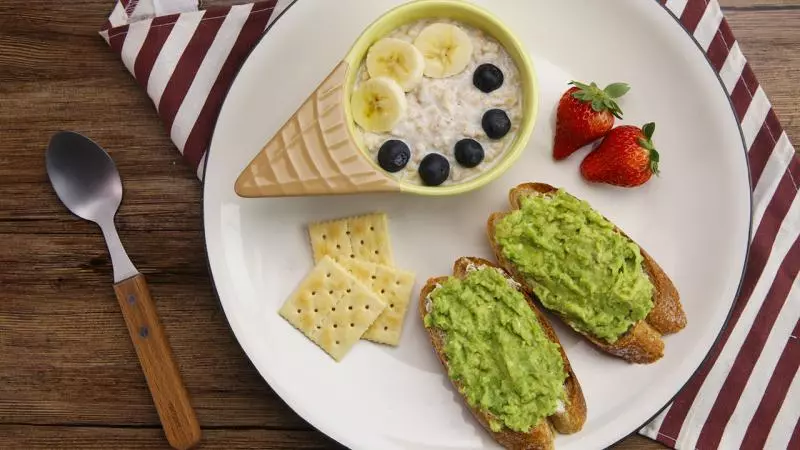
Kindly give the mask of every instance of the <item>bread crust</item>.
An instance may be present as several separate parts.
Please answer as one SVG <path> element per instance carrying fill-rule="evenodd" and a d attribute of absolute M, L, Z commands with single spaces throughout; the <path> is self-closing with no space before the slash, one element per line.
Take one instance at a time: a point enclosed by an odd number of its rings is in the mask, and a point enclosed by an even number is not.
<path fill-rule="evenodd" d="M 646 318 L 633 325 L 629 331 L 612 344 L 606 342 L 584 332 L 576 330 L 599 348 L 609 353 L 632 363 L 646 364 L 655 362 L 663 357 L 664 348 L 663 335 L 677 332 L 685 328 L 687 321 L 678 292 L 673 283 L 663 270 L 649 254 L 639 246 L 643 259 L 643 267 L 654 286 L 653 308 Z M 510 213 L 494 213 L 488 220 L 487 231 L 492 249 L 500 265 L 525 287 L 526 291 L 534 297 L 533 288 L 511 262 L 506 259 L 495 240 L 495 223 Z M 555 187 L 542 183 L 526 183 L 513 188 L 508 195 L 512 210 L 520 209 L 522 198 L 531 195 L 549 195 L 557 191 Z M 616 231 L 631 241 L 636 243 L 617 226 Z M 552 311 L 568 324 L 568 320 L 556 312 Z"/>
<path fill-rule="evenodd" d="M 541 421 L 527 433 L 504 429 L 499 432 L 492 431 L 489 425 L 490 414 L 478 410 L 465 403 L 477 420 L 493 437 L 498 443 L 508 449 L 533 450 L 549 450 L 554 448 L 554 433 L 571 434 L 581 430 L 586 420 L 586 405 L 582 390 L 558 338 L 548 320 L 538 309 L 529 294 L 520 287 L 519 291 L 524 295 L 528 304 L 536 315 L 548 339 L 558 345 L 568 376 L 564 383 L 565 395 L 565 407 L 563 412 L 558 412 Z M 467 275 L 469 265 L 483 266 L 497 268 L 508 280 L 514 280 L 505 270 L 484 259 L 472 257 L 461 257 L 454 263 L 453 276 L 463 279 Z M 444 351 L 445 337 L 441 330 L 425 327 L 437 356 L 447 372 L 448 364 Z M 423 322 L 427 312 L 427 297 L 438 285 L 445 282 L 449 277 L 430 278 L 421 291 L 419 299 L 419 313 Z M 462 392 L 462 385 L 450 379 L 458 391 Z"/>

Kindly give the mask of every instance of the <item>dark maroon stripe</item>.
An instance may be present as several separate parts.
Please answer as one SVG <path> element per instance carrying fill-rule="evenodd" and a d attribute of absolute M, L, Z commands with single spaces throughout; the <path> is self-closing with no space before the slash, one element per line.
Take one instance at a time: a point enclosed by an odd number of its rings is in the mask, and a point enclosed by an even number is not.
<path fill-rule="evenodd" d="M 132 15 L 136 8 L 138 4 L 139 0 L 129 0 L 127 5 L 126 7 L 124 2 L 123 4 L 125 7 L 126 14 L 129 16 Z"/>
<path fill-rule="evenodd" d="M 754 91 L 750 91 L 746 83 L 742 77 L 740 77 L 731 94 L 731 98 L 735 111 L 740 122 L 743 118 L 752 101 Z M 745 64 L 746 68 L 749 64 Z"/>
<path fill-rule="evenodd" d="M 757 186 L 764 169 L 777 143 L 777 139 L 774 138 L 769 126 L 765 123 L 757 135 L 748 153 L 748 157 L 751 175 L 752 185 L 753 189 Z M 774 114 L 771 109 L 770 113 Z"/>
<path fill-rule="evenodd" d="M 129 29 L 129 25 L 127 23 L 126 25 L 122 25 L 117 27 L 112 27 L 109 31 L 109 37 L 114 37 L 120 35 L 124 35 L 128 33 Z"/>
<path fill-rule="evenodd" d="M 792 159 L 789 164 L 787 172 L 788 172 L 790 177 L 791 177 L 793 186 L 795 186 L 794 192 L 797 194 L 798 193 L 798 189 L 794 181 L 800 179 L 800 157 L 795 153 L 792 157 Z"/>
<path fill-rule="evenodd" d="M 725 61 L 729 54 L 730 50 L 725 41 L 721 32 L 718 31 L 714 38 L 712 40 L 707 51 L 708 58 L 715 70 L 719 73 L 724 65 Z"/>
<path fill-rule="evenodd" d="M 786 449 L 796 449 L 800 448 L 800 419 L 796 422 L 795 427 L 789 443 Z"/>
<path fill-rule="evenodd" d="M 789 171 L 785 174 L 768 206 L 764 216 L 756 231 L 750 251 L 750 255 L 742 282 L 741 290 L 732 310 L 727 324 L 709 353 L 707 359 L 674 400 L 663 421 L 659 431 L 662 435 L 674 437 L 678 435 L 688 412 L 695 401 L 699 392 L 711 369 L 716 363 L 722 351 L 738 321 L 763 271 L 770 254 L 782 222 L 786 216 L 796 193 L 790 176 L 793 172 L 790 167 Z M 792 162 L 797 165 L 797 157 Z"/>
<path fill-rule="evenodd" d="M 779 270 L 759 311 L 755 318 L 753 325 L 740 348 L 729 373 L 723 384 L 698 438 L 696 449 L 714 449 L 718 447 L 725 429 L 741 397 L 747 383 L 754 370 L 772 329 L 787 299 L 793 283 L 800 270 L 800 238 L 794 244 L 781 263 Z"/>
<path fill-rule="evenodd" d="M 666 446 L 670 448 L 675 448 L 677 443 L 677 436 L 675 437 L 669 436 L 662 434 L 659 432 L 655 439 L 660 442 Z"/>
<path fill-rule="evenodd" d="M 171 77 L 166 86 L 158 106 L 158 111 L 167 131 L 171 132 L 172 125 L 178 110 L 186 95 L 204 58 L 216 36 L 231 7 L 207 9 L 183 53 Z"/>
<path fill-rule="evenodd" d="M 128 32 L 129 25 L 124 25 L 109 30 L 109 42 L 112 50 L 116 53 L 121 55 L 122 48 Z"/>
<path fill-rule="evenodd" d="M 134 64 L 134 75 L 139 84 L 146 89 L 151 71 L 156 60 L 165 42 L 169 36 L 175 24 L 179 17 L 179 13 L 170 15 L 157 17 L 152 20 L 149 30 Z"/>
<path fill-rule="evenodd" d="M 688 31 L 689 33 L 693 35 L 708 5 L 708 0 L 694 0 L 688 2 L 680 18 L 681 22 Z"/>
<path fill-rule="evenodd" d="M 742 78 L 744 81 L 751 94 L 755 94 L 759 86 L 759 84 L 751 67 L 749 63 L 744 66 L 742 74 Z"/>
<path fill-rule="evenodd" d="M 765 124 L 774 140 L 778 140 L 783 133 L 783 128 L 778 119 L 775 111 L 771 108 L 767 115 Z"/>
<path fill-rule="evenodd" d="M 759 405 L 754 414 L 741 444 L 741 448 L 763 448 L 778 414 L 786 398 L 787 393 L 800 365 L 800 345 L 795 338 L 790 337 L 782 353 Z M 794 337 L 800 333 L 800 321 L 798 321 L 792 333 Z M 800 247 L 800 240 L 795 244 Z"/>
<path fill-rule="evenodd" d="M 727 19 L 723 18 L 722 22 L 721 20 L 719 31 L 729 51 L 732 48 L 735 42 L 735 38 L 733 34 Z"/>
<path fill-rule="evenodd" d="M 155 27 L 162 26 L 169 24 L 174 24 L 180 17 L 182 13 L 173 13 L 175 14 L 166 15 L 162 16 L 154 17 L 151 22 L 151 27 Z M 188 14 L 193 14 L 192 12 Z"/>
<path fill-rule="evenodd" d="M 191 167 L 196 169 L 209 145 L 214 123 L 217 117 L 226 93 L 238 69 L 252 48 L 261 36 L 272 14 L 277 0 L 256 3 L 241 30 L 231 51 L 222 67 L 220 72 L 192 129 L 183 150 L 184 157 Z"/>

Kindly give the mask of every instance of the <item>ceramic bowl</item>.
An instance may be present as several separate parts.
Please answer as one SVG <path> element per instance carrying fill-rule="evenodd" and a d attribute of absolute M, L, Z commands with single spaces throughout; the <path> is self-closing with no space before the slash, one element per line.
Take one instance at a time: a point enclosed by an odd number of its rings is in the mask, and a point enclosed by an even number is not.
<path fill-rule="evenodd" d="M 369 49 L 374 43 L 405 24 L 423 19 L 444 18 L 458 21 L 482 30 L 499 42 L 513 59 L 519 71 L 519 80 L 522 92 L 522 120 L 515 138 L 502 160 L 478 176 L 460 183 L 432 187 L 399 181 L 401 191 L 415 194 L 431 196 L 442 196 L 462 194 L 479 188 L 496 179 L 512 166 L 526 147 L 534 128 L 538 111 L 538 90 L 537 79 L 533 63 L 528 53 L 514 33 L 492 14 L 484 9 L 463 0 L 416 0 L 397 7 L 387 12 L 367 27 L 357 40 L 345 58 L 348 68 L 345 84 L 345 99 L 349 99 L 356 81 L 356 77 Z M 353 118 L 349 101 L 345 101 L 345 110 L 349 131 L 361 149 L 378 171 L 382 171 L 361 140 Z"/>

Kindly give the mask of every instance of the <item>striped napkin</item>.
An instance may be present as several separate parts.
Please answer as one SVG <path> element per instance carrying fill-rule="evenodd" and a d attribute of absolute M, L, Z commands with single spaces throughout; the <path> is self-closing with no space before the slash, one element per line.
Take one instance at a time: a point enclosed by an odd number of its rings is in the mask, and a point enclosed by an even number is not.
<path fill-rule="evenodd" d="M 725 20 L 717 0 L 658 0 L 669 14 L 673 14 L 701 46 L 724 83 L 741 123 L 747 147 L 753 187 L 753 238 L 742 288 L 728 325 L 706 361 L 684 389 L 662 413 L 641 429 L 640 433 L 677 449 L 747 448 L 800 449 L 800 379 L 797 374 L 800 363 L 800 282 L 800 197 L 798 193 L 800 161 L 795 152 Z M 195 0 L 119 0 L 100 33 L 152 100 L 174 144 L 202 180 L 204 161 L 216 117 L 226 92 L 240 64 L 267 27 L 292 0 L 272 0 L 200 10 Z"/>
<path fill-rule="evenodd" d="M 205 158 L 215 121 L 226 93 L 241 63 L 272 21 L 292 0 L 269 0 L 237 5 L 215 7 L 199 10 L 197 0 L 118 0 L 108 20 L 101 29 L 100 34 L 120 57 L 127 68 L 150 97 L 172 140 L 188 164 L 197 170 L 198 177 L 202 180 Z"/>

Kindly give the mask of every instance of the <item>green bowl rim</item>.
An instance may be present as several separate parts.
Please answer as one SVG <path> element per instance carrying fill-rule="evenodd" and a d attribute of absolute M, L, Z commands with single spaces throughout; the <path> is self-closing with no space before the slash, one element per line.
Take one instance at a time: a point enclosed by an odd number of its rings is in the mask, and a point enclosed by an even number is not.
<path fill-rule="evenodd" d="M 356 126 L 352 117 L 349 100 L 353 85 L 353 81 L 366 53 L 366 49 L 373 43 L 375 31 L 385 23 L 397 21 L 404 23 L 403 17 L 411 11 L 432 8 L 456 8 L 476 17 L 481 21 L 490 22 L 506 36 L 502 39 L 484 30 L 506 47 L 512 46 L 514 50 L 507 48 L 518 67 L 523 86 L 523 98 L 529 105 L 524 112 L 523 120 L 513 144 L 504 159 L 487 171 L 472 179 L 463 183 L 444 186 L 430 186 L 418 185 L 396 180 L 402 192 L 428 196 L 442 196 L 457 195 L 478 189 L 497 179 L 517 161 L 528 144 L 537 120 L 539 107 L 539 87 L 537 73 L 532 59 L 514 32 L 510 29 L 496 16 L 485 9 L 464 0 L 414 0 L 389 10 L 374 21 L 365 29 L 352 46 L 344 60 L 348 65 L 348 72 L 344 89 L 345 95 L 345 111 L 351 136 L 364 154 L 369 155 L 356 131 Z M 384 172 L 372 158 L 366 158 L 377 170 Z M 530 85 L 529 93 L 524 91 L 524 84 Z M 520 57 L 515 57 L 514 52 Z"/>

